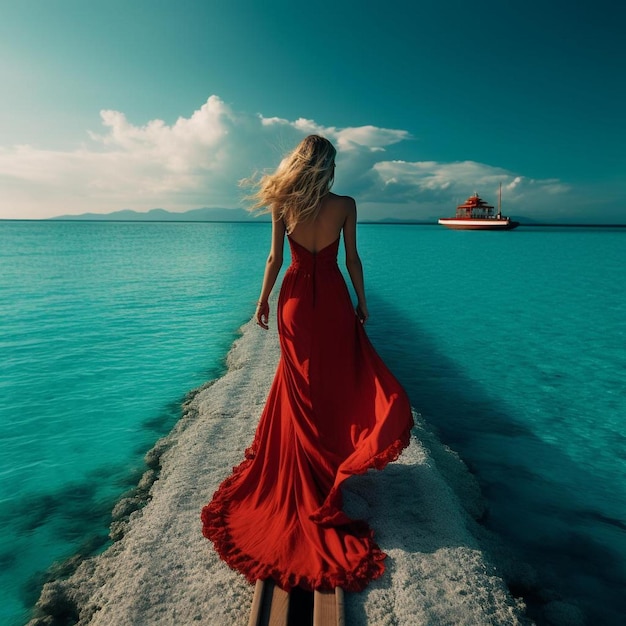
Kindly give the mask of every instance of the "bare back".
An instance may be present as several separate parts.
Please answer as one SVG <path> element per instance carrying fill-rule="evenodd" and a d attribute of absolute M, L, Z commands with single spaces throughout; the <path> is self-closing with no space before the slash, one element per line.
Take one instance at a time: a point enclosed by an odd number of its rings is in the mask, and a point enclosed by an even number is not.
<path fill-rule="evenodd" d="M 339 196 L 329 192 L 322 201 L 318 213 L 314 219 L 298 222 L 288 237 L 313 254 L 320 252 L 338 240 L 342 232 L 345 251 L 346 267 L 350 276 L 358 301 L 357 312 L 363 324 L 368 319 L 368 313 L 365 296 L 362 266 L 357 249 L 356 234 L 357 211 L 354 199 L 348 196 Z M 286 233 L 285 224 L 278 210 L 273 207 L 272 234 L 272 241 L 257 309 L 257 320 L 260 326 L 266 329 L 269 312 L 268 300 L 283 261 L 284 237 Z"/>
<path fill-rule="evenodd" d="M 344 227 L 354 211 L 354 200 L 346 196 L 339 196 L 333 193 L 328 193 L 324 198 L 315 219 L 299 222 L 289 235 L 293 240 L 313 253 L 318 252 L 336 241 L 339 237 Z"/>

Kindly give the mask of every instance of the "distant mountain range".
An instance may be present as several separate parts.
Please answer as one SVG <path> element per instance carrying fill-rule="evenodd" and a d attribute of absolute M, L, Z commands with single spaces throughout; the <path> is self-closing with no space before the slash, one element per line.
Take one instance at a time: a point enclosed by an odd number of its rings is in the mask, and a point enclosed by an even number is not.
<path fill-rule="evenodd" d="M 180 212 L 173 212 L 158 208 L 142 212 L 126 209 L 105 214 L 87 213 L 76 215 L 64 215 L 48 219 L 52 220 L 83 221 L 141 221 L 164 222 L 233 222 L 270 221 L 269 214 L 256 215 L 240 208 L 231 209 L 227 208 L 201 208 Z M 422 219 L 406 219 L 389 217 L 378 220 L 360 219 L 360 223 L 415 224 L 437 224 L 437 217 L 430 216 Z M 523 216 L 511 215 L 511 219 L 517 221 L 526 226 L 541 226 L 558 225 L 562 226 L 591 225 L 582 223 L 540 221 Z M 622 226 L 620 225 L 600 224 L 596 226 Z"/>
<path fill-rule="evenodd" d="M 76 215 L 64 215 L 52 218 L 52 220 L 79 220 L 102 221 L 214 221 L 227 222 L 236 221 L 269 220 L 269 215 L 262 215 L 258 217 L 243 209 L 211 208 L 204 208 L 194 209 L 182 212 L 171 212 L 160 208 L 156 208 L 146 212 L 142 212 L 126 209 L 105 214 L 87 213 Z"/>
<path fill-rule="evenodd" d="M 204 208 L 194 209 L 182 212 L 173 212 L 158 208 L 142 212 L 126 209 L 104 214 L 88 213 L 76 215 L 63 215 L 48 219 L 75 221 L 81 220 L 92 221 L 205 221 L 231 222 L 266 221 L 270 220 L 269 214 L 264 214 L 257 216 L 243 209 L 213 208 Z M 360 220 L 364 222 L 372 221 L 386 223 L 436 223 L 436 218 L 420 220 L 410 219 L 401 219 L 391 217 L 380 220 Z"/>

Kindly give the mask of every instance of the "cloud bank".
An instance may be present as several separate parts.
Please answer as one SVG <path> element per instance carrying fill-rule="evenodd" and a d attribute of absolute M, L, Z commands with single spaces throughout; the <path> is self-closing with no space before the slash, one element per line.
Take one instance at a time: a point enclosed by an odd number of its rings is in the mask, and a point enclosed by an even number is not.
<path fill-rule="evenodd" d="M 312 120 L 302 118 L 294 120 L 238 112 L 214 94 L 188 118 L 180 117 L 171 126 L 158 119 L 139 126 L 131 123 L 121 111 L 101 110 L 102 129 L 89 133 L 85 143 L 71 151 L 46 150 L 27 145 L 0 147 L 0 218 L 42 218 L 62 214 L 103 213 L 126 208 L 143 211 L 157 207 L 178 211 L 207 206 L 240 207 L 242 194 L 237 182 L 253 173 L 273 169 L 284 154 L 306 135 L 316 133 L 327 137 L 338 147 L 336 192 L 355 196 L 369 218 L 396 217 L 422 219 L 437 210 L 446 213 L 476 189 L 491 201 L 501 181 L 506 192 L 507 203 L 510 207 L 567 192 L 569 188 L 558 180 L 536 180 L 490 165 L 469 161 L 444 163 L 425 160 L 408 161 L 392 159 L 394 146 L 413 140 L 407 130 L 382 128 L 371 125 L 341 128 L 321 125 Z M 412 141 L 416 151 L 420 143 Z"/>

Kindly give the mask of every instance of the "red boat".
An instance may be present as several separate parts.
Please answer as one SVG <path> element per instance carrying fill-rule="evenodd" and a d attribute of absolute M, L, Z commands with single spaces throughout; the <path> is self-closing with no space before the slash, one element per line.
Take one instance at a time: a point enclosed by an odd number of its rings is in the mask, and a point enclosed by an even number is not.
<path fill-rule="evenodd" d="M 488 204 L 475 193 L 462 204 L 457 207 L 456 216 L 449 218 L 439 218 L 438 223 L 452 229 L 465 230 L 510 230 L 519 226 L 519 222 L 513 221 L 508 217 L 502 216 L 501 209 L 501 185 L 500 190 L 498 212 L 494 214 L 494 207 Z"/>

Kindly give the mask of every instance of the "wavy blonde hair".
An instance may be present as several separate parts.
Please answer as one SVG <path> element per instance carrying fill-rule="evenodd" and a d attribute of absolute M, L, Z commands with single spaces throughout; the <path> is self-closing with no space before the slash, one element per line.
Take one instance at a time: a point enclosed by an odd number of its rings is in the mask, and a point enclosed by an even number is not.
<path fill-rule="evenodd" d="M 318 135 L 309 135 L 299 143 L 297 147 L 283 159 L 274 173 L 262 176 L 259 181 L 254 184 L 257 189 L 249 198 L 252 202 L 251 211 L 261 209 L 261 213 L 268 212 L 277 213 L 277 219 L 283 219 L 288 233 L 292 231 L 299 222 L 315 218 L 319 209 L 321 200 L 329 191 L 334 181 L 334 170 L 336 150 L 330 141 Z"/>

